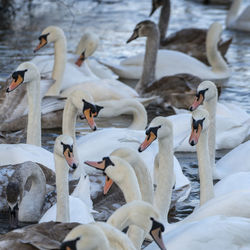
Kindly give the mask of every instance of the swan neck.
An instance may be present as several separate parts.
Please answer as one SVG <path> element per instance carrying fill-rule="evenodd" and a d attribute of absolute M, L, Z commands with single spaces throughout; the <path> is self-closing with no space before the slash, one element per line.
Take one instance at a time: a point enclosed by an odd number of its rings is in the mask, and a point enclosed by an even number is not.
<path fill-rule="evenodd" d="M 46 95 L 51 96 L 59 95 L 61 88 L 62 83 L 65 69 L 66 65 L 66 49 L 67 45 L 65 36 L 66 35 L 62 34 L 61 35 L 54 43 L 54 52 L 55 50 L 54 59 L 54 63 L 52 75 L 52 79 L 55 80 L 55 81 L 49 89 Z"/>
<path fill-rule="evenodd" d="M 154 28 L 147 38 L 146 45 L 142 75 L 136 87 L 137 89 L 141 90 L 145 89 L 148 85 L 148 84 L 153 82 L 155 79 L 155 70 L 157 58 L 157 54 L 159 43 L 159 32 L 158 28 Z"/>
<path fill-rule="evenodd" d="M 232 4 L 228 12 L 226 19 L 226 25 L 228 26 L 232 25 L 230 24 L 235 21 L 238 16 L 242 2 L 242 0 L 233 0 L 232 3 Z"/>
<path fill-rule="evenodd" d="M 39 79 L 34 80 L 27 84 L 27 91 L 29 110 L 28 116 L 27 135 L 27 139 L 26 143 L 38 146 L 41 146 L 41 108 L 40 87 L 40 77 L 39 75 Z"/>
<path fill-rule="evenodd" d="M 218 49 L 218 43 L 220 39 L 221 32 L 218 32 L 218 30 L 210 29 L 209 29 L 207 33 L 206 42 L 206 49 L 207 57 L 208 61 L 212 68 L 212 71 L 216 73 L 224 73 L 228 72 L 229 69 L 227 63 L 226 63 Z"/>
<path fill-rule="evenodd" d="M 54 154 L 55 161 L 56 181 L 57 200 L 57 204 L 56 206 L 57 210 L 56 217 L 56 221 L 61 222 L 70 222 L 69 209 L 69 195 L 68 178 L 68 174 L 69 168 L 63 158 L 56 154 Z"/>
<path fill-rule="evenodd" d="M 206 202 L 209 200 L 214 197 L 213 181 L 212 176 L 212 169 L 210 163 L 208 147 L 208 134 L 207 130 L 201 132 L 197 146 L 197 150 L 198 166 L 199 170 L 200 186 L 200 206 L 201 206 Z"/>
<path fill-rule="evenodd" d="M 169 20 L 170 19 L 171 5 L 170 0 L 165 0 L 160 13 L 159 21 L 158 28 L 159 26 L 160 36 L 160 41 L 163 41 L 165 39 L 168 28 Z"/>
<path fill-rule="evenodd" d="M 208 138 L 208 144 L 210 160 L 210 163 L 212 167 L 212 169 L 215 168 L 215 163 L 216 145 L 216 115 L 217 97 L 217 90 L 216 92 L 216 96 L 213 98 L 208 101 L 210 102 L 204 102 L 204 108 L 208 111 L 209 115 L 210 125 L 209 123 Z"/>
<path fill-rule="evenodd" d="M 174 172 L 173 167 L 174 169 L 173 156 L 174 153 L 173 148 L 173 134 L 170 136 L 158 139 L 159 147 L 159 152 L 158 157 L 159 163 L 159 167 L 157 175 L 157 187 L 155 191 L 154 200 L 154 204 L 157 209 L 158 209 L 161 219 L 164 223 L 168 223 L 168 214 L 170 207 L 171 202 L 172 190 L 174 183 Z"/>

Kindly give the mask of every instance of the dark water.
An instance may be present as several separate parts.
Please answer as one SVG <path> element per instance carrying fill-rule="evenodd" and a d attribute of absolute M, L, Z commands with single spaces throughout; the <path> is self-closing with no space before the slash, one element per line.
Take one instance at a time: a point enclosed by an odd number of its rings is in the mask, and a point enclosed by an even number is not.
<path fill-rule="evenodd" d="M 10 74 L 22 62 L 33 58 L 33 50 L 37 44 L 39 35 L 44 28 L 49 25 L 57 25 L 64 29 L 67 37 L 69 52 L 73 52 L 77 43 L 80 39 L 82 34 L 87 30 L 97 33 L 100 37 L 100 45 L 93 57 L 118 62 L 122 58 L 133 55 L 144 50 L 145 39 L 140 39 L 130 44 L 125 44 L 137 22 L 147 19 L 151 8 L 151 0 L 145 0 L 136 1 L 132 0 L 120 0 L 94 1 L 90 0 L 80 1 L 72 1 L 68 0 L 60 1 L 13 1 L 12 3 L 15 10 L 15 15 L 1 16 L 0 29 L 0 78 L 4 78 Z M 226 30 L 223 34 L 226 36 L 233 36 L 233 42 L 227 54 L 227 58 L 233 73 L 232 77 L 224 85 L 220 99 L 237 104 L 241 107 L 250 112 L 250 71 L 248 70 L 250 66 L 250 38 L 249 34 L 241 32 L 235 32 Z M 187 0 L 180 0 L 176 1 L 172 1 L 172 14 L 168 34 L 174 31 L 182 28 L 193 27 L 207 28 L 213 21 L 218 21 L 224 24 L 226 12 L 228 7 L 224 6 L 206 6 Z M 186 175 L 192 182 L 192 192 L 188 200 L 177 205 L 176 209 L 170 212 L 170 221 L 175 221 L 183 218 L 192 212 L 193 208 L 198 204 L 199 196 L 199 185 L 196 155 L 192 153 L 178 153 L 176 155 L 180 162 Z M 61 132 L 58 130 L 48 130 L 43 132 L 43 146 L 49 150 L 53 150 L 54 139 Z M 102 121 L 98 123 L 99 127 L 104 127 L 110 125 L 121 127 L 125 127 L 127 123 L 127 117 L 121 117 L 114 120 Z M 1 224 L 0 229 L 0 233 L 4 233 L 8 231 L 6 215 L 0 217 Z M 77 135 L 83 135 L 90 131 L 81 123 L 77 123 Z M 119 205 L 115 204 L 112 208 L 102 203 L 98 209 L 103 209 L 105 213 Z M 47 48 L 40 51 L 41 54 L 48 54 L 53 52 L 52 45 Z M 158 21 L 158 10 L 154 15 L 153 20 Z M 225 152 L 217 152 L 219 158 Z M 12 6 L 8 12 L 12 13 Z"/>

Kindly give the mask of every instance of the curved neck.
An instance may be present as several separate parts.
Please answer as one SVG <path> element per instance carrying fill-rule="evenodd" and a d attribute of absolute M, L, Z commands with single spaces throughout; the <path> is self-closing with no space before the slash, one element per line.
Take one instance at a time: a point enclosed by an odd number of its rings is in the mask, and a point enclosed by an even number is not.
<path fill-rule="evenodd" d="M 27 138 L 26 143 L 28 144 L 32 144 L 37 146 L 41 146 L 41 109 L 40 88 L 40 75 L 37 79 L 32 81 L 27 84 L 27 91 L 29 110 L 28 117 L 27 134 Z"/>
<path fill-rule="evenodd" d="M 52 79 L 55 80 L 55 83 L 51 86 L 46 94 L 48 96 L 52 96 L 59 95 L 63 78 L 66 64 L 66 49 L 67 45 L 65 35 L 63 34 L 61 34 L 59 38 L 54 42 L 54 49 L 55 53 L 54 58 L 54 63 L 52 75 Z"/>
<path fill-rule="evenodd" d="M 101 222 L 97 222 L 96 225 L 101 228 L 104 233 L 108 239 L 110 243 L 111 246 L 109 247 L 113 247 L 112 249 L 131 250 L 135 250 L 135 248 L 132 243 L 125 234 L 107 223 Z M 112 248 L 108 248 L 106 249 L 110 249 Z"/>
<path fill-rule="evenodd" d="M 207 139 L 208 134 L 207 130 L 201 132 L 197 146 L 197 150 L 198 166 L 199 170 L 200 186 L 200 206 L 202 205 L 209 200 L 214 197 L 213 181 L 212 176 L 212 169 L 210 163 L 208 147 L 208 137 Z"/>
<path fill-rule="evenodd" d="M 157 57 L 157 53 L 159 44 L 159 31 L 157 27 L 154 30 L 153 28 L 150 34 L 149 34 L 147 38 L 146 45 L 144 60 L 143 69 L 142 75 L 136 87 L 139 91 L 143 90 L 147 87 L 149 83 L 152 83 L 155 79 L 155 70 Z"/>
<path fill-rule="evenodd" d="M 57 209 L 56 217 L 56 221 L 61 222 L 70 222 L 69 207 L 69 195 L 68 178 L 68 174 L 69 168 L 64 158 L 63 158 L 56 154 L 54 154 L 55 163 L 56 181 L 57 201 L 56 207 Z"/>
<path fill-rule="evenodd" d="M 159 21 L 158 25 L 160 33 L 160 41 L 163 41 L 165 39 L 168 27 L 170 16 L 171 5 L 170 0 L 165 0 L 160 13 Z"/>
<path fill-rule="evenodd" d="M 229 26 L 230 26 L 231 22 L 234 22 L 237 17 L 239 13 L 242 1 L 243 0 L 233 0 L 232 3 L 232 4 L 228 12 L 226 19 L 226 25 Z"/>
<path fill-rule="evenodd" d="M 170 207 L 171 202 L 172 190 L 174 184 L 173 157 L 173 132 L 170 136 L 158 139 L 159 147 L 159 152 L 158 156 L 159 164 L 159 168 L 157 174 L 157 186 L 154 197 L 154 206 L 158 209 L 161 219 L 164 223 L 167 223 L 168 214 Z"/>
<path fill-rule="evenodd" d="M 224 73 L 228 71 L 229 69 L 227 64 L 220 53 L 218 49 L 218 43 L 220 39 L 220 31 L 216 29 L 217 27 L 218 26 L 213 26 L 208 30 L 206 40 L 206 48 L 207 58 L 209 63 L 212 67 L 212 71 L 216 73 Z"/>
<path fill-rule="evenodd" d="M 209 102 L 204 102 L 204 108 L 208 111 L 209 115 L 210 125 L 209 123 L 208 138 L 208 144 L 209 152 L 210 162 L 212 169 L 215 167 L 215 161 L 216 143 L 216 114 L 217 96 L 217 90 L 216 92 L 216 96 L 208 101 Z"/>
<path fill-rule="evenodd" d="M 105 101 L 97 103 L 99 105 L 104 107 L 100 112 L 98 116 L 101 117 L 107 117 L 118 116 L 124 114 L 132 114 L 133 118 L 132 122 L 128 128 L 130 129 L 139 130 L 145 129 L 145 128 L 147 124 L 147 113 L 143 105 L 137 101 L 136 100 L 128 99 L 123 99 L 119 100 L 115 100 Z"/>

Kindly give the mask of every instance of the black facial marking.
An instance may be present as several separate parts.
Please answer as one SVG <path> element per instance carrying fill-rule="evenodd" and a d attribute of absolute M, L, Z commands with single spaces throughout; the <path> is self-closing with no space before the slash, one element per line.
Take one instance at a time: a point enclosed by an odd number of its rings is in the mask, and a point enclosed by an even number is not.
<path fill-rule="evenodd" d="M 156 127 L 151 127 L 148 129 L 147 129 L 145 133 L 147 134 L 145 135 L 150 135 L 151 131 L 157 138 L 157 133 L 159 128 L 161 128 L 161 125 Z M 148 139 L 150 138 L 149 136 Z"/>
<path fill-rule="evenodd" d="M 110 166 L 115 166 L 115 165 L 111 160 L 109 157 L 105 157 L 104 156 L 103 161 L 105 161 L 105 165 L 103 171 L 104 173 L 106 169 L 106 168 Z"/>
<path fill-rule="evenodd" d="M 61 145 L 63 145 L 63 154 L 68 148 L 69 150 L 68 154 L 69 154 L 68 156 L 70 157 L 70 152 L 72 153 L 73 151 L 73 145 L 71 146 L 67 144 L 65 144 L 62 142 L 61 141 Z"/>
<path fill-rule="evenodd" d="M 163 224 L 157 221 L 153 218 L 151 216 L 150 220 L 152 220 L 153 224 L 152 222 L 152 227 L 150 231 L 152 231 L 158 228 L 160 228 L 160 232 L 164 232 L 165 229 Z"/>
<path fill-rule="evenodd" d="M 204 96 L 203 97 L 204 100 L 205 92 L 209 89 L 207 88 L 205 89 L 200 91 L 196 94 L 197 100 L 198 101 L 199 101 L 200 96 Z"/>
<path fill-rule="evenodd" d="M 45 39 L 47 43 L 47 36 L 51 33 L 46 33 L 48 34 L 40 35 L 38 39 L 41 41 L 43 39 Z"/>
<path fill-rule="evenodd" d="M 91 113 L 90 111 L 90 117 L 91 117 L 93 113 L 95 118 L 97 115 L 98 117 L 98 115 L 100 111 L 103 107 L 98 105 L 94 105 L 90 103 L 83 99 L 82 100 L 84 104 L 83 108 L 83 112 L 88 109 L 90 109 Z M 80 118 L 83 119 L 82 115 Z"/>
<path fill-rule="evenodd" d="M 19 74 L 24 80 L 24 76 L 25 72 L 29 71 L 26 69 L 22 71 L 16 71 L 12 74 L 12 78 L 16 81 L 17 81 L 18 77 Z"/>
<path fill-rule="evenodd" d="M 80 237 L 78 237 L 74 240 L 68 241 L 63 242 L 61 245 L 60 250 L 66 250 L 68 246 L 71 250 L 77 250 L 76 245 L 77 241 L 80 240 Z"/>
<path fill-rule="evenodd" d="M 205 119 L 206 118 L 200 119 L 202 120 L 198 120 L 196 121 L 193 117 L 192 120 L 192 124 L 193 130 L 194 128 L 197 132 L 198 130 L 199 125 L 201 125 L 201 128 L 203 128 L 203 123 Z"/>

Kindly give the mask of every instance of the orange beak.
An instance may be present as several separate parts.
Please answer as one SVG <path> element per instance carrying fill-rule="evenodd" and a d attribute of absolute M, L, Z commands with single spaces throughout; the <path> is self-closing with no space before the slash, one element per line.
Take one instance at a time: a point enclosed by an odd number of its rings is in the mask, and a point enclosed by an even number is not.
<path fill-rule="evenodd" d="M 5 91 L 10 92 L 17 88 L 24 80 L 22 76 L 18 75 L 17 79 L 15 80 L 13 79 L 10 85 L 7 89 L 7 90 Z"/>
<path fill-rule="evenodd" d="M 113 180 L 111 179 L 107 176 L 105 178 L 104 193 L 104 195 L 106 195 L 110 189 L 113 183 Z"/>
<path fill-rule="evenodd" d="M 138 150 L 140 151 L 138 152 L 141 152 L 145 150 L 153 141 L 157 138 L 155 134 L 151 131 L 149 134 L 150 135 L 147 135 L 144 141 L 140 146 Z"/>
<path fill-rule="evenodd" d="M 199 97 L 196 97 L 193 103 L 190 107 L 189 110 L 191 111 L 195 111 L 193 110 L 197 109 L 198 106 L 201 105 L 202 101 L 203 103 L 204 98 L 202 94 L 200 94 Z"/>
<path fill-rule="evenodd" d="M 78 164 L 77 163 L 74 157 L 74 155 L 72 151 L 71 153 L 68 147 L 64 152 L 63 154 L 64 154 L 65 159 L 70 167 L 74 169 L 76 169 Z"/>
<path fill-rule="evenodd" d="M 47 40 L 45 38 L 41 38 L 40 43 L 38 45 L 34 50 L 34 52 L 36 52 L 47 44 Z"/>
<path fill-rule="evenodd" d="M 75 63 L 76 65 L 80 67 L 84 61 L 85 60 L 85 56 L 81 54 Z"/>
<path fill-rule="evenodd" d="M 86 119 L 91 129 L 95 131 L 97 127 L 96 126 L 94 119 L 94 115 L 92 115 L 91 110 L 90 108 L 83 111 L 83 112 Z"/>
<path fill-rule="evenodd" d="M 156 228 L 156 229 L 150 231 L 150 233 L 152 237 L 157 244 L 161 250 L 166 250 L 166 248 L 162 239 L 161 229 L 160 228 Z"/>
<path fill-rule="evenodd" d="M 194 129 L 192 126 L 192 130 L 189 140 L 189 144 L 192 146 L 196 145 L 198 142 L 199 137 L 202 130 L 202 127 L 199 123 L 198 128 L 199 129 Z"/>
<path fill-rule="evenodd" d="M 89 166 L 93 167 L 100 170 L 104 171 L 105 167 L 105 161 L 101 161 L 97 162 L 93 161 L 85 161 L 84 163 Z"/>

